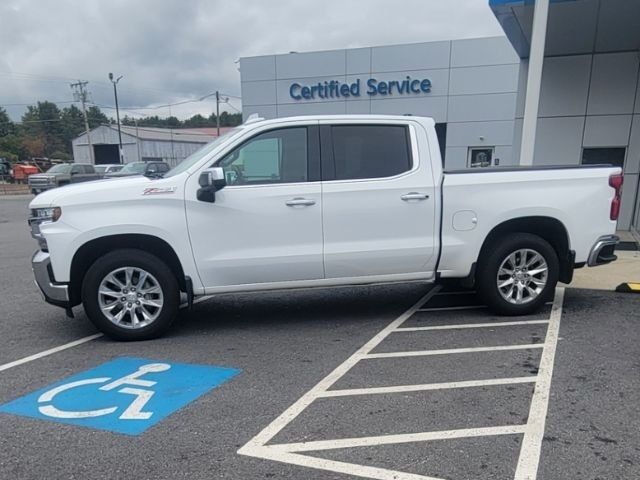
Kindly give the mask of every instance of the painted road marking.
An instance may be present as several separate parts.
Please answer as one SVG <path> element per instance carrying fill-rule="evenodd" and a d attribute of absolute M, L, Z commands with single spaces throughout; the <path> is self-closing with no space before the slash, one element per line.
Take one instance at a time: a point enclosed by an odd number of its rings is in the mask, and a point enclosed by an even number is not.
<path fill-rule="evenodd" d="M 470 310 L 484 309 L 489 308 L 485 305 L 471 305 L 469 306 L 463 306 L 443 307 L 425 308 L 421 308 L 417 311 L 422 312 L 430 312 L 447 311 Z"/>
<path fill-rule="evenodd" d="M 479 347 L 459 348 L 434 350 L 412 351 L 373 353 L 368 354 L 363 357 L 365 359 L 387 358 L 424 356 L 470 353 L 517 350 L 536 349 L 544 348 L 544 344 L 523 344 L 521 345 L 512 345 L 485 347 Z"/>
<path fill-rule="evenodd" d="M 102 333 L 97 333 L 53 348 L 4 364 L 0 366 L 0 372 L 4 371 L 17 366 L 60 352 L 83 344 L 104 336 Z M 193 302 L 194 305 L 209 299 L 213 296 L 203 296 L 196 298 Z M 180 304 L 180 309 L 188 308 L 188 303 Z"/>
<path fill-rule="evenodd" d="M 536 382 L 525 432 L 514 480 L 535 480 L 537 473 L 543 438 L 550 392 L 556 347 L 558 339 L 561 314 L 564 295 L 564 288 L 557 289 L 554 303 L 550 317 L 550 322 L 545 339 L 545 347 L 542 353 L 538 369 L 538 381 Z"/>
<path fill-rule="evenodd" d="M 493 379 L 452 382 L 424 384 L 407 385 L 383 387 L 375 387 L 351 389 L 334 390 L 330 390 L 320 393 L 319 397 L 334 397 L 376 394 L 399 393 L 448 389 L 476 387 L 493 386 L 536 382 L 537 376 L 528 376 L 526 377 L 517 377 Z"/>
<path fill-rule="evenodd" d="M 544 324 L 548 324 L 550 320 L 532 320 L 528 321 L 519 321 L 499 322 L 468 324 L 462 324 L 440 325 L 434 326 L 412 327 L 397 328 L 394 332 L 414 332 L 419 331 L 442 330 L 458 329 L 477 328 L 486 328 L 493 327 L 514 326 L 527 325 Z"/>
<path fill-rule="evenodd" d="M 60 346 L 49 349 L 42 352 L 31 355 L 2 365 L 0 365 L 0 372 L 45 357 L 59 352 L 94 340 L 103 336 L 102 332 L 94 335 L 87 336 Z"/>
<path fill-rule="evenodd" d="M 301 452 L 438 440 L 503 435 L 524 435 L 515 480 L 535 480 L 540 454 L 551 381 L 551 377 L 564 295 L 564 288 L 557 288 L 550 319 L 543 321 L 549 325 L 544 344 L 498 346 L 413 352 L 369 353 L 392 333 L 403 330 L 400 325 L 417 312 L 426 310 L 421 308 L 440 290 L 436 287 L 364 345 L 350 357 L 299 399 L 239 450 L 239 454 L 280 462 L 367 478 L 383 480 L 441 480 L 434 477 L 369 466 L 302 455 Z M 331 439 L 314 441 L 274 444 L 268 444 L 272 439 L 318 398 L 355 396 L 368 394 L 397 393 L 425 390 L 444 390 L 454 388 L 466 388 L 506 383 L 534 383 L 534 394 L 527 423 L 523 425 L 501 426 L 439 431 L 383 435 L 368 437 Z M 328 389 L 359 362 L 366 359 L 421 355 L 437 355 L 504 350 L 535 349 L 543 349 L 540 367 L 540 374 L 536 376 L 431 384 L 333 390 Z"/>
<path fill-rule="evenodd" d="M 153 361 L 144 359 L 124 357 L 116 359 L 43 388 L 0 406 L 0 412 L 132 435 L 138 435 L 189 403 L 238 374 L 240 370 L 222 367 Z"/>
<path fill-rule="evenodd" d="M 475 295 L 477 291 L 471 290 L 467 290 L 469 291 L 441 291 L 436 294 L 437 296 L 456 295 Z"/>
<path fill-rule="evenodd" d="M 502 435 L 521 434 L 525 432 L 525 425 L 509 425 L 494 427 L 481 427 L 469 429 L 458 429 L 454 430 L 425 432 L 406 434 L 384 435 L 365 437 L 312 441 L 274 445 L 272 448 L 278 451 L 291 452 L 316 451 L 358 447 L 364 447 L 405 443 L 427 441 Z"/>

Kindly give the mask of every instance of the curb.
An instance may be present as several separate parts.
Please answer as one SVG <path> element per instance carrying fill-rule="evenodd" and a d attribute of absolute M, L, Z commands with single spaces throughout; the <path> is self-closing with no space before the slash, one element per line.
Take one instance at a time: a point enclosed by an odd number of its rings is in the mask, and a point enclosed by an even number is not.
<path fill-rule="evenodd" d="M 626 282 L 617 286 L 615 290 L 616 292 L 631 293 L 640 293 L 640 282 Z"/>

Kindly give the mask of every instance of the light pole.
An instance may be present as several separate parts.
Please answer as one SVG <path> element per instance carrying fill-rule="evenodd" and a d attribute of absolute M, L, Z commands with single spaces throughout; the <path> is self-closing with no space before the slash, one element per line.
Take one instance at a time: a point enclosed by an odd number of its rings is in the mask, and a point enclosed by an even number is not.
<path fill-rule="evenodd" d="M 119 142 L 119 150 L 120 164 L 124 163 L 124 159 L 122 143 L 120 122 L 117 92 L 117 84 L 123 76 L 119 76 L 115 81 L 113 73 L 109 73 L 108 77 L 113 84 L 115 101 L 117 121 Z"/>

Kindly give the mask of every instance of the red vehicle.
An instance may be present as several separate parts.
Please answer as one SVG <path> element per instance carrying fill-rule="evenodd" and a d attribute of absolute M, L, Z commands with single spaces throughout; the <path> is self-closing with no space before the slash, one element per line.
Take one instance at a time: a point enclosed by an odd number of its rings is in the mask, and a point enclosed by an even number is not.
<path fill-rule="evenodd" d="M 33 165 L 19 164 L 14 164 L 12 171 L 12 177 L 15 183 L 27 183 L 28 176 L 40 172 L 37 166 Z"/>

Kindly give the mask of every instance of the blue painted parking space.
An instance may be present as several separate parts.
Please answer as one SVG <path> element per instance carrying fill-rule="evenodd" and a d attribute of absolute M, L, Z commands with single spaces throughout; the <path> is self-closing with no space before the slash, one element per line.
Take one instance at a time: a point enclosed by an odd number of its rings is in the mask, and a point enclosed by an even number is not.
<path fill-rule="evenodd" d="M 125 357 L 119 358 L 57 382 L 0 406 L 0 412 L 110 431 L 130 435 L 138 435 L 204 394 L 240 373 L 238 369 L 214 366 L 186 364 Z"/>

